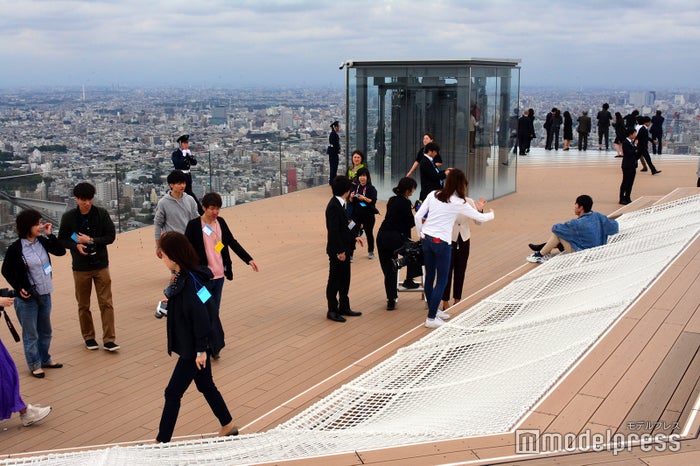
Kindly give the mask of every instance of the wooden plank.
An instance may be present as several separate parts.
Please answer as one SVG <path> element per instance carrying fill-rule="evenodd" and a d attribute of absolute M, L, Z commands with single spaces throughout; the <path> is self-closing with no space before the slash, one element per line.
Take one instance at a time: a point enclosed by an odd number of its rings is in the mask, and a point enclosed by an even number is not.
<path fill-rule="evenodd" d="M 655 372 L 676 340 L 681 329 L 678 325 L 663 324 L 655 334 L 651 340 L 653 344 L 647 345 L 620 379 L 613 390 L 606 396 L 605 400 L 591 418 L 592 422 L 608 425 L 619 426 L 626 420 L 637 421 L 626 416 Z"/>
<path fill-rule="evenodd" d="M 624 435 L 631 433 L 650 433 L 657 428 L 663 413 L 687 372 L 697 354 L 700 347 L 700 334 L 688 333 L 683 332 L 679 337 L 665 358 L 628 414 L 626 420 L 618 431 Z"/>

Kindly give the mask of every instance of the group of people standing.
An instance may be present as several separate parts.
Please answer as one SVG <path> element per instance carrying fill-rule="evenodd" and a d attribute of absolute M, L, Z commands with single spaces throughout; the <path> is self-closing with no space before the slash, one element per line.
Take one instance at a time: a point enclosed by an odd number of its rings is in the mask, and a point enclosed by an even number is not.
<path fill-rule="evenodd" d="M 387 300 L 386 310 L 395 310 L 398 294 L 398 272 L 394 263 L 400 250 L 411 240 L 411 228 L 416 225 L 419 234 L 425 271 L 424 290 L 429 307 L 425 327 L 436 328 L 451 316 L 443 310 L 449 307 L 450 283 L 453 272 L 455 277 L 454 294 L 455 303 L 460 301 L 470 244 L 469 219 L 481 222 L 493 219 L 493 212 L 483 213 L 485 201 L 482 197 L 477 203 L 467 197 L 467 178 L 461 170 L 449 168 L 443 171 L 438 147 L 431 133 L 424 133 L 423 144 L 406 176 L 393 189 L 394 195 L 388 200 L 386 214 L 377 234 L 377 244 Z M 367 183 L 362 179 L 369 176 L 362 153 L 356 150 L 352 155 L 353 166 L 348 170 L 348 176 L 336 176 L 331 183 L 333 196 L 326 207 L 327 253 L 329 260 L 329 275 L 326 289 L 327 319 L 338 322 L 345 322 L 347 316 L 359 316 L 363 313 L 351 309 L 348 295 L 351 275 L 350 260 L 356 244 L 362 245 L 361 232 L 367 234 L 368 243 L 374 239 L 367 226 L 375 224 L 349 212 L 348 207 L 352 203 L 365 202 L 373 208 L 372 218 L 376 212 L 376 190 L 372 190 L 375 197 L 365 197 Z M 412 280 L 422 275 L 420 263 L 409 263 L 403 287 L 411 290 L 420 286 Z M 410 199 L 417 187 L 416 181 L 411 177 L 416 170 L 420 172 L 421 190 L 415 211 Z M 358 177 L 357 181 L 352 181 L 353 174 Z"/>
<path fill-rule="evenodd" d="M 165 392 L 165 401 L 156 441 L 170 442 L 178 415 L 182 396 L 193 380 L 220 423 L 219 435 L 237 435 L 238 431 L 224 400 L 213 381 L 210 358 L 217 358 L 225 343 L 219 312 L 224 278 L 231 280 L 233 276 L 229 247 L 257 273 L 258 265 L 233 236 L 226 222 L 218 215 L 223 201 L 218 193 L 207 193 L 200 202 L 192 193 L 190 167 L 197 162 L 188 150 L 189 136 L 183 135 L 178 140 L 179 148 L 171 155 L 175 169 L 166 178 L 171 190 L 158 203 L 155 216 L 156 254 L 170 272 L 165 294 L 167 305 L 166 337 L 168 354 L 175 352 L 179 357 Z M 93 204 L 96 189 L 91 183 L 80 182 L 72 190 L 77 207 L 64 212 L 57 237 L 53 233 L 51 223 L 45 223 L 38 211 L 29 209 L 21 212 L 16 219 L 18 238 L 8 249 L 2 268 L 2 274 L 11 286 L 14 297 L 0 297 L 0 309 L 14 305 L 20 322 L 26 363 L 33 378 L 45 378 L 45 369 L 58 369 L 64 366 L 50 355 L 50 343 L 52 339 L 51 319 L 52 268 L 50 255 L 61 256 L 70 251 L 80 327 L 85 347 L 89 350 L 99 349 L 90 304 L 93 283 L 101 315 L 103 348 L 111 353 L 120 350 L 116 337 L 107 246 L 116 240 L 115 226 L 106 210 Z M 31 425 L 43 419 L 51 412 L 51 408 L 25 404 L 19 393 L 19 378 L 15 364 L 0 340 L 0 419 L 6 419 L 14 412 L 19 412 L 23 425 Z"/>
<path fill-rule="evenodd" d="M 639 117 L 639 110 L 634 110 L 629 114 L 623 117 L 620 112 L 611 113 L 608 103 L 604 103 L 596 115 L 596 121 L 599 151 L 610 149 L 610 128 L 614 130 L 614 136 L 613 144 L 619 157 L 622 157 L 622 144 L 628 135 L 626 131 L 634 126 L 638 127 L 644 123 L 639 118 L 649 118 L 650 125 L 649 134 L 653 154 L 662 154 L 663 136 L 663 124 L 665 120 L 660 109 L 658 109 L 653 117 Z M 568 111 L 562 112 L 554 106 L 546 116 L 543 126 L 546 132 L 545 150 L 559 150 L 559 135 L 561 126 L 563 125 L 563 150 L 569 150 L 573 139 L 573 129 L 575 126 L 578 137 L 578 151 L 588 151 L 588 139 L 592 129 L 592 120 L 587 110 L 583 110 L 576 120 L 576 124 Z M 534 132 L 534 128 L 529 128 L 527 122 L 527 112 L 521 117 L 522 123 L 518 123 L 518 136 L 522 141 L 529 139 Z"/>

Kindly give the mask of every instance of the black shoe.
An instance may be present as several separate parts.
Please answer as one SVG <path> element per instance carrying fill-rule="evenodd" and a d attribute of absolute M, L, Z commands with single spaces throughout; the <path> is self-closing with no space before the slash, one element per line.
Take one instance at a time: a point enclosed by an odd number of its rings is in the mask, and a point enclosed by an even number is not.
<path fill-rule="evenodd" d="M 346 322 L 346 319 L 336 312 L 328 312 L 327 315 L 327 319 L 337 322 Z"/>
<path fill-rule="evenodd" d="M 38 370 L 32 371 L 30 372 L 33 377 L 38 378 L 43 378 L 45 377 L 45 373 L 40 369 L 36 369 Z M 42 372 L 37 372 L 37 371 L 41 371 Z"/>
<path fill-rule="evenodd" d="M 533 244 L 531 243 L 527 245 L 529 246 L 529 248 L 533 251 L 538 252 L 544 247 L 546 243 L 537 244 Z"/>
<path fill-rule="evenodd" d="M 120 346 L 114 342 L 106 342 L 108 343 L 104 343 L 103 348 L 108 351 L 112 352 L 116 351 L 120 349 Z"/>
<path fill-rule="evenodd" d="M 648 171 L 648 169 L 646 168 L 644 168 L 639 171 L 644 172 Z"/>
<path fill-rule="evenodd" d="M 64 364 L 60 363 L 55 363 L 53 362 L 49 364 L 42 364 L 41 368 L 49 368 L 53 369 L 62 368 Z"/>
<path fill-rule="evenodd" d="M 357 316 L 361 316 L 362 314 L 362 312 L 357 312 L 350 310 L 346 310 L 342 311 L 338 311 L 341 316 L 350 316 L 352 317 Z"/>
<path fill-rule="evenodd" d="M 386 310 L 390 311 L 395 309 L 395 300 L 393 299 L 389 299 L 387 302 Z"/>
<path fill-rule="evenodd" d="M 653 175 L 657 175 L 655 174 L 661 173 L 661 170 L 655 170 L 657 171 L 653 171 L 652 174 Z"/>
<path fill-rule="evenodd" d="M 403 287 L 407 289 L 416 289 L 420 287 L 420 285 L 416 283 L 412 280 L 410 279 L 406 279 L 402 284 Z"/>
<path fill-rule="evenodd" d="M 619 204 L 623 205 L 627 205 L 631 203 L 631 200 L 625 199 L 621 199 L 619 202 Z"/>
<path fill-rule="evenodd" d="M 95 339 L 88 339 L 90 340 L 85 340 L 85 344 L 88 350 L 96 350 L 100 347 L 99 346 Z"/>

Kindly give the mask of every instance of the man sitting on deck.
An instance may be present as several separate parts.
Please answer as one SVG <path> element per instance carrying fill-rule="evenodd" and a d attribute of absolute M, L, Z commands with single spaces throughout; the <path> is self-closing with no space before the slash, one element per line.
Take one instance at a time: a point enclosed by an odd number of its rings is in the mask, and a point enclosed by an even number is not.
<path fill-rule="evenodd" d="M 541 263 L 551 258 L 551 250 L 557 247 L 567 253 L 600 246 L 607 243 L 608 236 L 617 234 L 619 230 L 618 222 L 599 213 L 591 211 L 593 203 L 592 197 L 586 195 L 579 195 L 575 201 L 574 212 L 577 217 L 566 222 L 553 225 L 552 234 L 546 243 L 535 245 L 529 245 L 535 252 L 526 258 L 528 262 Z"/>

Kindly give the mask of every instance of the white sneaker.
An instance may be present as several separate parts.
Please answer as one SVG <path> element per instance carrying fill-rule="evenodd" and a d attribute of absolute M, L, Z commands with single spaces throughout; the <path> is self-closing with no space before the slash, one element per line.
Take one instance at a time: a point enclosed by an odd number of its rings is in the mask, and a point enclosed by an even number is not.
<path fill-rule="evenodd" d="M 441 326 L 445 323 L 443 320 L 438 317 L 437 317 L 433 319 L 428 318 L 425 322 L 425 327 L 430 328 L 437 328 Z"/>
<path fill-rule="evenodd" d="M 20 414 L 20 418 L 24 427 L 29 426 L 44 419 L 45 417 L 49 415 L 52 409 L 50 406 L 46 407 L 41 407 L 28 404 L 26 410 L 24 414 Z"/>
<path fill-rule="evenodd" d="M 441 310 L 438 310 L 436 316 L 437 314 L 437 317 L 444 321 L 450 319 L 451 317 L 450 315 L 445 312 Z"/>

